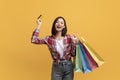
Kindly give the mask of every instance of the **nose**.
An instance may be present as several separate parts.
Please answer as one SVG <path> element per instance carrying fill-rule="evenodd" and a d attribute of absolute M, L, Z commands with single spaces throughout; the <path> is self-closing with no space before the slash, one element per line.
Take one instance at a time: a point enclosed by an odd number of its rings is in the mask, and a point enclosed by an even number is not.
<path fill-rule="evenodd" d="M 58 23 L 58 26 L 60 26 L 60 23 Z"/>

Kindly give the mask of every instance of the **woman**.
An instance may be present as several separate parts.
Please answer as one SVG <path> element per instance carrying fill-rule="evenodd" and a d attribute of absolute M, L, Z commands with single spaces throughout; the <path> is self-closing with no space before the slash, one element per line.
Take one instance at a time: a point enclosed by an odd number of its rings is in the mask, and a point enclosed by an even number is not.
<path fill-rule="evenodd" d="M 44 38 L 38 38 L 40 29 L 41 27 L 41 23 L 42 23 L 40 18 L 38 19 L 37 20 L 38 27 L 37 28 L 33 33 L 31 40 L 32 43 L 39 44 L 47 44 L 47 45 L 52 56 L 53 62 L 52 67 L 51 80 L 73 80 L 74 74 L 73 65 L 71 60 L 72 59 L 70 58 L 75 56 L 75 47 L 76 49 L 75 45 L 77 40 L 77 36 L 75 35 L 69 36 L 71 35 L 66 34 L 67 32 L 67 28 L 65 19 L 62 17 L 60 16 L 58 17 L 54 20 L 51 32 L 52 34 L 51 36 L 47 36 Z"/>

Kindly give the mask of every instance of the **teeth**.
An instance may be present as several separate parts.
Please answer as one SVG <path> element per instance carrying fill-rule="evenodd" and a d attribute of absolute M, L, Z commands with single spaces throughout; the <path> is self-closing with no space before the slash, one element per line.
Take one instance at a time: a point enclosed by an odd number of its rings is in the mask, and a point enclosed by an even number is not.
<path fill-rule="evenodd" d="M 62 28 L 58 26 L 57 26 L 57 28 Z"/>

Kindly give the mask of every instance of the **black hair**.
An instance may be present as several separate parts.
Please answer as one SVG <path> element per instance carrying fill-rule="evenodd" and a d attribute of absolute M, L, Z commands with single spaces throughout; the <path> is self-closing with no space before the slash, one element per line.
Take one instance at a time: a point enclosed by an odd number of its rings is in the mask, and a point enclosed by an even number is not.
<path fill-rule="evenodd" d="M 52 35 L 56 35 L 57 31 L 56 32 L 55 24 L 59 18 L 62 18 L 63 19 L 65 28 L 63 28 L 62 32 L 62 36 L 65 36 L 67 32 L 67 28 L 65 19 L 62 17 L 60 16 L 56 18 L 55 19 L 52 26 L 52 30 L 51 31 Z"/>

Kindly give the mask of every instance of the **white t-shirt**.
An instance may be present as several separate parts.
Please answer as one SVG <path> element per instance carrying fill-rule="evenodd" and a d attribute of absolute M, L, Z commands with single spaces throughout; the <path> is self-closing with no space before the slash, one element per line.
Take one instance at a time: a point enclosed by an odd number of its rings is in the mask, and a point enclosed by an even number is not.
<path fill-rule="evenodd" d="M 63 57 L 64 47 L 63 43 L 63 39 L 59 40 L 56 40 L 56 46 L 57 50 L 60 54 L 61 59 Z"/>

